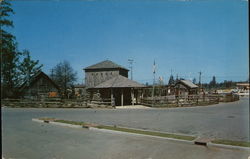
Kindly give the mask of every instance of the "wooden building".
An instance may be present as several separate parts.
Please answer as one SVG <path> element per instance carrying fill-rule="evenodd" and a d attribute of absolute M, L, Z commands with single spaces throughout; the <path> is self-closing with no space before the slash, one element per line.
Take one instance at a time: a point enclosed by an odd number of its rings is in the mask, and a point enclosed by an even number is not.
<path fill-rule="evenodd" d="M 86 86 L 82 84 L 76 84 L 78 85 L 74 85 L 73 90 L 74 88 L 74 93 L 76 94 L 73 94 L 77 97 L 82 97 L 84 95 Z"/>
<path fill-rule="evenodd" d="M 138 83 L 138 82 L 131 80 L 126 77 L 119 75 L 118 75 L 98 85 L 91 89 L 93 91 L 99 90 L 98 91 L 102 99 L 110 99 L 113 104 L 114 105 L 118 106 L 129 105 L 133 104 L 131 105 L 137 104 L 138 100 L 139 96 L 140 98 L 139 90 L 145 86 L 143 85 Z"/>
<path fill-rule="evenodd" d="M 236 83 L 237 89 L 244 90 L 250 90 L 250 84 L 245 82 L 246 83 L 241 82 L 243 83 Z"/>
<path fill-rule="evenodd" d="M 180 96 L 193 95 L 198 93 L 198 91 L 199 87 L 191 82 L 192 81 L 186 80 L 179 80 L 175 85 L 175 94 L 176 96 Z"/>
<path fill-rule="evenodd" d="M 128 77 L 128 72 L 129 70 L 111 61 L 107 60 L 106 60 L 99 63 L 92 65 L 88 67 L 84 68 L 85 72 L 85 84 L 87 88 L 93 88 L 101 83 L 113 78 L 119 75 L 126 77 Z"/>
<path fill-rule="evenodd" d="M 44 72 L 41 71 L 39 72 L 30 78 L 29 82 L 27 81 L 24 82 L 21 86 L 19 90 L 20 94 L 20 96 L 24 98 L 35 99 L 39 99 L 53 97 L 59 97 L 59 93 L 60 89 L 59 88 Z"/>

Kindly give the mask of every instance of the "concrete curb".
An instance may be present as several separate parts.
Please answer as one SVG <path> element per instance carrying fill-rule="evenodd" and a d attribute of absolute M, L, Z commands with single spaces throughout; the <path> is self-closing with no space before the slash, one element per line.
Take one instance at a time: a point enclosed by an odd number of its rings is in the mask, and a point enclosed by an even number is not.
<path fill-rule="evenodd" d="M 131 129 L 136 130 L 143 131 L 147 131 L 160 133 L 164 133 L 176 135 L 183 136 L 188 136 L 197 138 L 197 137 L 193 135 L 189 135 L 180 133 L 173 133 L 161 131 L 153 130 L 143 129 L 137 128 L 133 128 L 129 127 L 119 126 L 119 128 Z M 112 125 L 106 125 L 109 126 L 114 126 Z M 185 139 L 184 141 L 186 141 Z"/>
<path fill-rule="evenodd" d="M 67 127 L 76 128 L 83 128 L 83 126 L 79 125 L 75 125 L 71 124 L 63 123 L 50 121 L 49 123 L 55 125 L 63 126 Z"/>
<path fill-rule="evenodd" d="M 175 141 L 179 141 L 188 143 L 192 143 L 193 145 L 193 141 L 185 140 L 178 139 L 165 137 L 155 136 L 151 135 L 141 134 L 126 132 L 111 130 L 106 129 L 102 129 L 91 127 L 88 129 L 90 130 L 102 132 L 105 132 L 119 134 L 128 135 L 139 136 L 148 137 L 162 139 Z"/>
<path fill-rule="evenodd" d="M 148 137 L 162 139 L 168 140 L 175 141 L 183 142 L 192 144 L 196 145 L 194 143 L 195 139 L 191 141 L 187 140 L 178 139 L 165 137 L 155 136 L 151 135 L 141 134 L 127 132 L 112 130 L 105 129 L 101 129 L 93 127 L 88 127 L 89 130 L 103 132 L 119 134 L 129 135 L 138 136 Z M 250 148 L 250 147 L 234 146 L 233 145 L 217 144 L 209 142 L 207 143 L 207 147 L 211 147 L 228 148 L 233 149 L 248 150 L 249 152 Z M 86 127 L 79 125 L 75 125 L 66 123 L 62 123 L 50 121 L 49 120 L 48 124 L 52 124 L 55 125 L 68 127 L 73 128 L 84 128 Z M 41 123 L 45 123 L 44 120 L 37 119 L 33 118 L 32 121 L 38 122 Z M 138 129 L 134 129 L 137 130 L 147 131 L 148 130 Z M 126 127 L 121 127 L 124 128 L 128 128 Z M 179 135 L 181 134 L 177 134 L 175 135 Z M 156 132 L 158 132 L 157 130 Z"/>
<path fill-rule="evenodd" d="M 40 123 L 44 123 L 44 121 L 42 120 L 37 119 L 33 118 L 32 121 L 39 122 Z"/>
<path fill-rule="evenodd" d="M 68 127 L 75 128 L 82 128 L 84 127 L 80 125 L 76 125 L 64 123 L 50 121 L 49 120 L 48 124 L 52 124 L 55 125 Z M 44 120 L 37 119 L 33 119 L 31 120 L 37 122 L 41 123 L 45 123 Z"/>
<path fill-rule="evenodd" d="M 226 148 L 235 149 L 246 150 L 250 151 L 250 147 L 237 146 L 222 144 L 217 144 L 209 142 L 208 144 L 207 142 L 207 146 L 209 147 L 213 147 Z"/>

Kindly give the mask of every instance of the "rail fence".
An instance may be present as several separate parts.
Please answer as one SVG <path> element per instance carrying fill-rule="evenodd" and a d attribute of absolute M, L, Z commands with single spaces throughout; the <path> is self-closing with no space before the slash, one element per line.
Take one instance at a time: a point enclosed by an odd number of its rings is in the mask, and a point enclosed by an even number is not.
<path fill-rule="evenodd" d="M 220 99 L 220 96 L 218 95 L 195 95 L 179 96 L 171 95 L 173 96 L 169 96 L 151 97 L 141 98 L 141 103 L 142 105 L 153 106 L 181 106 L 200 105 L 206 105 L 219 103 Z"/>

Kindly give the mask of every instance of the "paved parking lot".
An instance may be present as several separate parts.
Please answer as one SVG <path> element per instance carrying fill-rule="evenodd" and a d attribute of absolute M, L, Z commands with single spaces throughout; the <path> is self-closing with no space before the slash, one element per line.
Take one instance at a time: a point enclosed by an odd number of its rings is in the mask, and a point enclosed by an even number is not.
<path fill-rule="evenodd" d="M 247 140 L 249 137 L 249 99 L 244 99 L 237 102 L 204 107 L 161 109 L 118 109 L 114 110 L 102 109 L 27 109 L 2 108 L 2 144 L 3 156 L 9 158 L 104 158 L 172 158 L 219 158 L 233 158 L 246 159 L 250 151 L 231 149 L 198 146 L 186 143 L 142 137 L 130 135 L 113 134 L 89 131 L 84 129 L 74 129 L 40 123 L 32 122 L 31 119 L 41 117 L 54 117 L 63 119 L 83 121 L 106 124 L 113 124 L 123 126 L 170 132 L 174 132 L 202 136 L 207 136 L 217 138 L 223 138 L 237 140 Z"/>

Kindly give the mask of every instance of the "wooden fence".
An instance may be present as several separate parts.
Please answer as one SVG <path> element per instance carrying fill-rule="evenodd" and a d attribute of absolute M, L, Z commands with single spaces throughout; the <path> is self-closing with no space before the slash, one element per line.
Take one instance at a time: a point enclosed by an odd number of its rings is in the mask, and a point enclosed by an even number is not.
<path fill-rule="evenodd" d="M 25 99 L 3 99 L 2 102 L 2 106 L 17 107 L 23 107 L 42 108 L 42 107 L 49 108 L 80 108 L 103 107 L 107 107 L 111 106 L 111 101 L 110 99 L 94 100 L 91 101 L 86 99 L 70 99 L 50 98 L 48 99 L 39 100 Z"/>
<path fill-rule="evenodd" d="M 219 95 L 194 95 L 180 96 L 176 96 L 173 95 L 169 96 L 151 97 L 149 97 L 141 99 L 141 103 L 142 105 L 153 106 L 183 106 L 200 105 L 206 105 L 219 103 L 220 97 Z"/>

